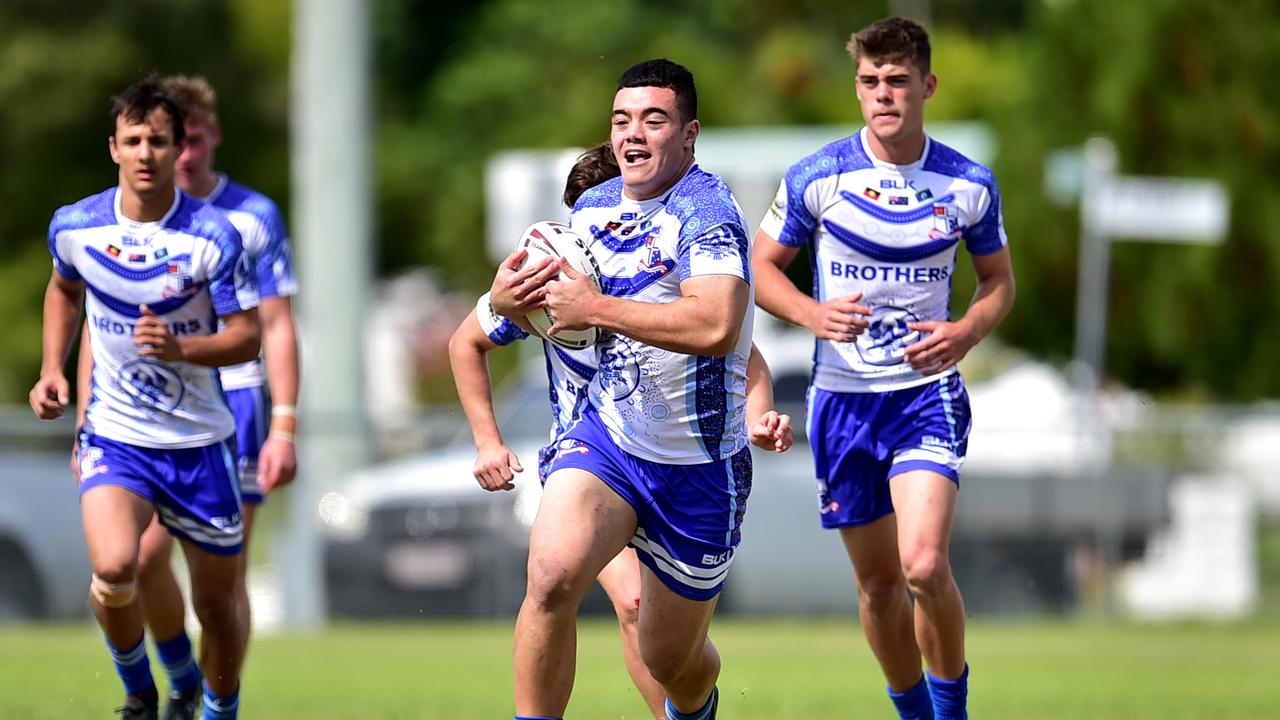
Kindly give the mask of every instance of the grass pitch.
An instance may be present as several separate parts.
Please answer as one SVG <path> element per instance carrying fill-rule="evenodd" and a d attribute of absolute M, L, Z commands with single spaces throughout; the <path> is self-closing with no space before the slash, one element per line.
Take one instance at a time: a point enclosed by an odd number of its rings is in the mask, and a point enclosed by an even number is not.
<path fill-rule="evenodd" d="M 1155 626 L 1042 621 L 1023 623 L 981 621 L 969 628 L 969 655 L 972 667 L 971 715 L 985 720 L 1041 718 L 1140 719 L 1280 717 L 1280 622 L 1273 620 L 1220 626 L 1200 625 Z M 246 672 L 242 706 L 244 719 L 426 719 L 511 718 L 510 622 L 338 625 L 319 634 L 266 636 L 255 639 Z M 894 717 L 879 672 L 855 623 L 836 619 L 762 620 L 724 619 L 713 624 L 713 637 L 724 659 L 720 716 L 723 720 L 810 720 Z M 89 625 L 0 627 L 0 718 L 18 720 L 107 718 L 123 695 L 96 628 Z M 623 668 L 614 624 L 592 620 L 581 625 L 577 682 L 567 717 L 595 720 L 644 719 L 645 711 Z"/>

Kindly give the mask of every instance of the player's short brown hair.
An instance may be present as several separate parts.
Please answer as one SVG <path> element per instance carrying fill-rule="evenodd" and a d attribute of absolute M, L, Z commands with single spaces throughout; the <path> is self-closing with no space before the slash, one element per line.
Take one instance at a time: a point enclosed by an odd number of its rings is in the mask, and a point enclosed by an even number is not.
<path fill-rule="evenodd" d="M 164 78 L 163 82 L 165 87 L 178 103 L 187 118 L 211 124 L 217 123 L 216 104 L 216 92 L 203 76 L 191 76 L 177 75 Z"/>
<path fill-rule="evenodd" d="M 604 142 L 585 151 L 577 160 L 567 177 L 563 197 L 564 204 L 572 209 L 581 195 L 588 189 L 620 175 L 620 168 L 610 142 Z"/>
<path fill-rule="evenodd" d="M 922 26 L 912 20 L 896 16 L 880 20 L 853 34 L 846 47 L 856 67 L 862 58 L 870 59 L 877 67 L 886 63 L 910 63 L 920 71 L 922 77 L 927 77 L 931 70 L 931 49 L 928 34 Z"/>

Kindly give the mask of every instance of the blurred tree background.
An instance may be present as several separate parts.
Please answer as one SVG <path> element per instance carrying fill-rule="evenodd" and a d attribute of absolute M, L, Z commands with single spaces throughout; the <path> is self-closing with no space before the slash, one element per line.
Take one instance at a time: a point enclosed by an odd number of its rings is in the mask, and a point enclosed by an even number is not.
<path fill-rule="evenodd" d="M 1226 183 L 1233 197 L 1231 235 L 1221 247 L 1116 244 L 1111 274 L 1107 374 L 1119 382 L 1165 395 L 1235 401 L 1280 396 L 1280 337 L 1272 331 L 1280 306 L 1280 205 L 1269 201 L 1280 189 L 1280 104 L 1266 88 L 1280 75 L 1280 6 L 1271 0 L 1134 0 L 936 0 L 929 5 L 939 92 L 927 107 L 929 120 L 982 120 L 994 128 L 999 148 L 994 167 L 1005 197 L 1005 216 L 1019 283 L 1019 302 L 998 333 L 1004 341 L 1056 363 L 1070 358 L 1073 335 L 1079 211 L 1050 203 L 1044 189 L 1044 158 L 1100 133 L 1116 140 L 1124 174 L 1208 176 Z M 606 138 L 609 103 L 618 73 L 634 61 L 666 55 L 692 68 L 699 81 L 702 122 L 709 127 L 827 123 L 860 124 L 845 43 L 849 32 L 888 13 L 888 3 L 832 3 L 813 0 L 631 0 L 586 4 L 564 0 L 483 0 L 444 6 L 407 0 L 377 0 L 371 6 L 375 59 L 377 270 L 384 276 L 413 266 L 433 266 L 460 292 L 477 293 L 492 275 L 483 253 L 483 168 L 489 155 L 503 148 L 585 146 Z M 109 96 L 149 70 L 206 74 L 219 90 L 226 141 L 218 166 L 288 206 L 287 120 L 290 5 L 282 0 L 8 0 L 0 5 L 0 292 L 1 401 L 21 402 L 39 370 L 41 299 L 50 268 L 44 234 L 55 208 L 111 185 L 116 177 L 105 148 Z M 955 298 L 966 304 L 973 284 L 959 272 Z M 294 238 L 300 254 L 307 251 L 306 238 Z"/>

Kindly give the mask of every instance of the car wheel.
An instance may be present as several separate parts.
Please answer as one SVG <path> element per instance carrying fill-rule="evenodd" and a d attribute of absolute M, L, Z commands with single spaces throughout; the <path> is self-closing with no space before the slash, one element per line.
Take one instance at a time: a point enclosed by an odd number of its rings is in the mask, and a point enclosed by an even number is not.
<path fill-rule="evenodd" d="M 6 579 L 0 585 L 0 622 L 10 622 L 38 618 L 44 614 L 43 592 L 33 566 L 23 551 L 11 542 L 0 540 L 0 577 Z"/>

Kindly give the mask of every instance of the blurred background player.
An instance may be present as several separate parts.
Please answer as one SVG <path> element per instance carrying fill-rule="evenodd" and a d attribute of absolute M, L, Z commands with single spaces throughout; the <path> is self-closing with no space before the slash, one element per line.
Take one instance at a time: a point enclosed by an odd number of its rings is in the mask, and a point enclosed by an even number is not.
<path fill-rule="evenodd" d="M 81 511 L 92 574 L 90 601 L 128 694 L 120 713 L 127 719 L 157 718 L 158 697 L 145 648 L 142 607 L 138 601 L 140 537 L 157 514 L 167 530 L 181 539 L 191 576 L 194 609 L 201 623 L 205 719 L 236 718 L 244 637 L 235 589 L 240 568 L 243 530 L 238 482 L 229 443 L 235 426 L 211 369 L 247 361 L 259 354 L 260 329 L 254 285 L 237 270 L 242 254 L 240 235 L 219 211 L 176 190 L 173 179 L 184 136 L 183 111 L 157 79 L 151 77 L 128 88 L 114 99 L 110 154 L 119 167 L 119 185 L 56 211 L 48 235 L 55 268 L 45 296 L 42 375 L 29 395 L 32 408 L 42 420 L 60 417 L 69 392 L 62 369 L 84 302 L 93 355 L 92 387 L 79 435 Z"/>
<path fill-rule="evenodd" d="M 500 266 L 491 297 L 494 310 L 510 319 L 543 302 L 557 320 L 551 331 L 597 327 L 607 332 L 580 417 L 560 443 L 531 533 L 528 588 L 517 622 L 514 654 L 516 717 L 559 717 L 567 706 L 575 673 L 576 609 L 595 575 L 629 543 L 642 564 L 638 638 L 642 660 L 667 694 L 667 718 L 714 718 L 720 660 L 706 633 L 737 544 L 752 477 L 745 410 L 753 313 L 745 221 L 725 183 L 693 164 L 698 129 L 696 88 L 690 71 L 665 59 L 632 65 L 619 79 L 611 114 L 611 144 L 622 175 L 582 194 L 570 217 L 570 226 L 589 242 L 603 273 L 601 289 L 562 262 L 565 281 L 553 280 L 554 266 L 513 284 L 519 265 L 510 258 Z"/>
<path fill-rule="evenodd" d="M 808 410 L 823 527 L 839 529 L 858 581 L 862 627 L 889 683 L 889 692 L 902 718 L 965 718 L 968 669 L 964 649 L 964 605 L 949 566 L 949 541 L 970 423 L 968 396 L 955 364 L 1008 313 L 1014 298 L 1014 283 L 996 183 L 991 171 L 926 136 L 923 126 L 924 101 L 936 91 L 927 32 L 911 20 L 889 17 L 854 34 L 848 47 L 856 67 L 856 91 L 866 126 L 858 133 L 825 147 L 790 168 L 756 238 L 753 261 L 760 308 L 814 332 L 817 346 Z M 964 240 L 978 278 L 977 292 L 963 318 L 950 323 L 950 280 L 958 244 Z M 782 272 L 806 243 L 814 260 L 816 298 L 801 292 Z M 921 654 L 930 669 L 927 685 L 921 671 Z"/>
<path fill-rule="evenodd" d="M 184 192 L 207 202 L 223 212 L 240 233 L 244 250 L 243 270 L 258 289 L 265 368 L 261 358 L 220 369 L 221 385 L 236 422 L 235 451 L 244 515 L 244 550 L 237 585 L 246 649 L 252 622 L 246 581 L 249 544 L 258 507 L 272 489 L 290 483 L 296 475 L 295 433 L 299 372 L 296 336 L 290 301 L 297 290 L 289 241 L 278 208 L 269 198 L 214 171 L 214 156 L 222 136 L 216 112 L 216 93 L 203 77 L 174 76 L 163 79 L 164 86 L 181 108 L 185 119 L 185 140 L 176 165 L 176 185 Z M 185 604 L 171 566 L 173 540 L 156 518 L 143 536 L 139 578 L 145 618 L 170 681 L 170 695 L 165 720 L 191 719 L 200 700 L 200 678 L 184 623 Z M 82 372 L 81 397 L 88 397 L 87 372 Z M 81 367 L 91 357 L 82 342 Z"/>
<path fill-rule="evenodd" d="M 504 443 L 494 415 L 491 384 L 484 355 L 493 349 L 530 336 L 517 323 L 493 312 L 487 292 L 454 334 L 450 344 L 450 356 L 460 400 L 471 427 L 478 454 L 474 473 L 481 486 L 489 491 L 514 489 L 514 473 L 524 471 L 518 456 Z M 619 622 L 626 668 L 654 717 L 665 717 L 665 695 L 644 665 L 638 648 L 636 623 L 640 598 L 640 566 L 633 548 L 623 548 L 596 577 L 610 598 Z M 599 364 L 596 346 L 579 350 L 566 349 L 544 340 L 548 378 L 553 394 L 550 443 L 538 453 L 538 477 L 545 483 L 548 467 L 562 436 L 579 415 L 588 385 Z M 762 356 L 753 348 L 749 369 L 748 414 L 752 442 L 765 450 L 783 452 L 793 443 L 789 416 L 772 410 L 772 382 Z M 608 141 L 583 152 L 568 175 L 562 200 L 572 209 L 584 191 L 621 174 Z"/>

